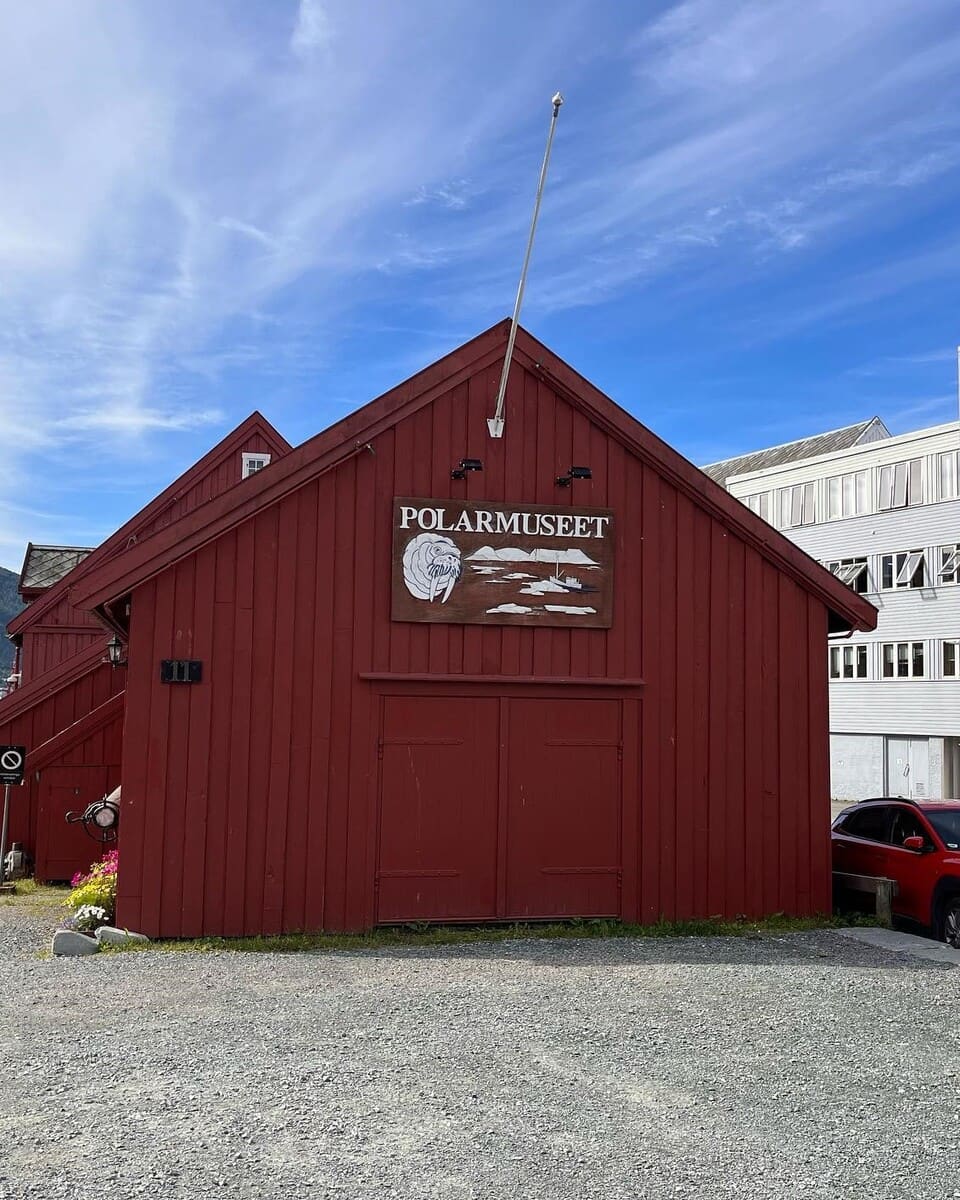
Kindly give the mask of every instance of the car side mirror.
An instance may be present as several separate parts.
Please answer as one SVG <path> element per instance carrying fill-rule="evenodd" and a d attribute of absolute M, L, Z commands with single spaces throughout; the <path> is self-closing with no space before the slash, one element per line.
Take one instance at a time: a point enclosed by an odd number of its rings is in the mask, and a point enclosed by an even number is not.
<path fill-rule="evenodd" d="M 913 851 L 923 853 L 926 844 L 925 839 L 921 836 L 907 836 L 902 843 L 904 848 Z"/>

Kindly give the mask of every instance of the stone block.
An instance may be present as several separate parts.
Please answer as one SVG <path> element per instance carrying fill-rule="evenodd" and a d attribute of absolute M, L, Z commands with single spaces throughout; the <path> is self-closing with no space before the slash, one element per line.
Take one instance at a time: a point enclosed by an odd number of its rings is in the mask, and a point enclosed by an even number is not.
<path fill-rule="evenodd" d="M 57 930 L 53 936 L 52 947 L 53 956 L 80 956 L 98 953 L 100 949 L 99 943 L 93 938 L 81 933 L 70 930 Z"/>
<path fill-rule="evenodd" d="M 114 945 L 127 945 L 135 943 L 147 943 L 151 940 L 146 935 L 106 925 L 100 927 L 96 930 L 95 937 L 99 943 Z"/>

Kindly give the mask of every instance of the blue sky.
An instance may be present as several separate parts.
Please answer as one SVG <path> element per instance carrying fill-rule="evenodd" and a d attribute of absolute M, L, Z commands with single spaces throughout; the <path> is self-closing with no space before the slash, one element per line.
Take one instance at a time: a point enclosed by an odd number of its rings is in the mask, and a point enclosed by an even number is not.
<path fill-rule="evenodd" d="M 0 482 L 0 564 L 18 568 L 26 541 L 96 544 L 256 407 L 297 443 L 510 312 L 554 91 L 565 97 L 522 321 L 528 328 L 654 430 L 699 463 L 880 414 L 898 432 L 955 417 L 960 249 L 960 13 L 953 0 L 695 0 L 655 3 L 276 0 L 0 2 L 0 163 L 0 415 L 8 464 Z"/>

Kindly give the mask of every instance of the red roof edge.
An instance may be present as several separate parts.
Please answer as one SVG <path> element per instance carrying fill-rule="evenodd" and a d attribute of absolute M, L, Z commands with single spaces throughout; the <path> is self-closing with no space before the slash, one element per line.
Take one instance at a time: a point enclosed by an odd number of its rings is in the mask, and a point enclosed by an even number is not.
<path fill-rule="evenodd" d="M 702 471 L 670 446 L 531 335 L 521 329 L 518 334 L 517 349 L 531 373 L 540 375 L 572 404 L 607 426 L 609 432 L 627 445 L 638 458 L 649 463 L 680 490 L 695 499 L 697 503 L 726 525 L 733 528 L 741 538 L 807 590 L 819 596 L 831 612 L 850 628 L 866 632 L 876 628 L 878 613 L 875 607 L 842 582 L 787 537 L 748 508 Z"/>
<path fill-rule="evenodd" d="M 18 717 L 35 705 L 47 699 L 78 679 L 96 669 L 104 660 L 107 637 L 105 630 L 103 639 L 40 675 L 0 700 L 0 726 Z"/>
<path fill-rule="evenodd" d="M 86 572 L 94 569 L 114 552 L 122 549 L 137 530 L 156 517 L 185 490 L 191 487 L 220 462 L 234 452 L 254 432 L 262 435 L 278 459 L 289 453 L 293 446 L 256 410 L 200 458 L 194 464 L 102 543 L 82 562 L 11 620 L 6 627 L 9 636 L 21 634 L 60 601 Z"/>
<path fill-rule="evenodd" d="M 254 477 L 253 486 L 239 495 L 236 488 L 212 500 L 94 571 L 86 572 L 72 598 L 76 604 L 96 609 L 127 594 L 132 588 L 345 459 L 364 450 L 367 442 L 448 388 L 502 354 L 510 322 L 504 320 L 295 449 L 277 468 Z M 834 617 L 833 632 L 853 628 L 866 631 L 876 627 L 877 611 L 873 607 L 645 427 L 529 333 L 520 328 L 515 349 L 516 359 L 657 471 L 804 588 L 820 598 Z"/>
<path fill-rule="evenodd" d="M 125 694 L 122 690 L 66 728 L 38 746 L 28 751 L 25 768 L 32 770 L 40 769 L 93 734 L 97 732 L 123 713 Z"/>
<path fill-rule="evenodd" d="M 125 594 L 129 589 L 241 521 L 354 454 L 364 452 L 368 441 L 409 413 L 429 403 L 431 399 L 489 363 L 498 361 L 503 353 L 510 321 L 502 321 L 294 449 L 277 465 L 246 480 L 242 489 L 233 489 L 209 501 L 184 517 L 83 575 L 71 591 L 71 600 L 75 605 L 96 610 Z"/>

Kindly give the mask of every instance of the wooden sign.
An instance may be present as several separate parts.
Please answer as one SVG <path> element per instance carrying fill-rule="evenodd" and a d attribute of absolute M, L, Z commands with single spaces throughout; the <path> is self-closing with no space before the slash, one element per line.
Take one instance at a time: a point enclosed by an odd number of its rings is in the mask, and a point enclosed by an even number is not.
<path fill-rule="evenodd" d="M 574 628 L 608 628 L 612 625 L 614 540 L 613 513 L 606 509 L 401 498 L 394 500 L 392 616 L 397 621 L 558 626 Z"/>

